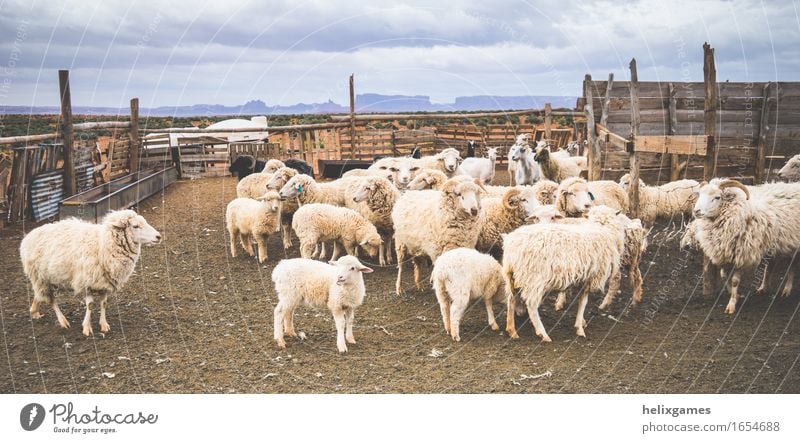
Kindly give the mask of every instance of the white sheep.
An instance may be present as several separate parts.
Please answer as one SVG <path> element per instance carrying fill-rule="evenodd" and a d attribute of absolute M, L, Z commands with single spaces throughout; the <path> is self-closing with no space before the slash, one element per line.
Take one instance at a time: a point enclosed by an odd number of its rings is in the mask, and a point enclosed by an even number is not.
<path fill-rule="evenodd" d="M 729 300 L 725 310 L 727 314 L 734 314 L 738 297 L 738 287 L 742 270 L 756 267 L 767 254 L 777 257 L 792 257 L 800 247 L 800 183 L 772 183 L 748 188 L 736 180 L 715 179 L 701 187 L 694 211 L 696 222 L 694 229 L 694 241 L 716 267 L 732 267 L 732 274 L 728 282 Z M 791 292 L 794 270 L 790 267 L 782 295 L 786 296 Z M 758 292 L 763 292 L 766 280 L 766 273 Z"/>
<path fill-rule="evenodd" d="M 374 163 L 367 169 L 370 173 L 387 178 L 395 184 L 398 188 L 402 189 L 406 187 L 416 174 L 422 167 L 418 159 L 410 157 L 387 157 L 379 160 Z"/>
<path fill-rule="evenodd" d="M 579 157 L 570 157 L 567 151 L 559 151 L 565 153 L 559 156 L 551 153 L 548 145 L 538 145 L 533 158 L 538 164 L 542 177 L 556 182 L 560 182 L 570 177 L 578 177 L 583 168 L 580 166 L 581 162 L 585 163 L 585 158 Z"/>
<path fill-rule="evenodd" d="M 508 233 L 525 224 L 526 218 L 531 215 L 534 208 L 540 205 L 536 195 L 536 190 L 532 187 L 526 186 L 509 188 L 502 198 L 486 198 L 481 201 L 482 209 L 480 216 L 480 231 L 475 248 L 481 252 L 501 251 L 503 246 L 501 235 Z"/>
<path fill-rule="evenodd" d="M 514 322 L 515 292 L 519 289 L 519 296 L 526 305 L 537 336 L 546 342 L 551 341 L 545 330 L 538 313 L 538 308 L 544 296 L 551 291 L 565 291 L 571 288 L 580 289 L 578 310 L 575 325 L 577 336 L 585 336 L 585 325 L 584 313 L 590 291 L 602 291 L 608 279 L 619 271 L 620 257 L 624 241 L 624 232 L 616 216 L 618 211 L 604 206 L 598 206 L 591 209 L 588 216 L 590 223 L 578 225 L 566 224 L 542 224 L 526 225 L 504 236 L 503 272 L 506 284 L 508 310 L 506 330 L 512 338 L 518 338 Z"/>
<path fill-rule="evenodd" d="M 797 154 L 788 160 L 786 164 L 779 170 L 778 175 L 781 179 L 787 181 L 791 182 L 795 182 L 800 181 L 800 154 Z"/>
<path fill-rule="evenodd" d="M 419 159 L 409 159 L 420 169 L 438 169 L 445 173 L 449 178 L 456 174 L 458 167 L 462 160 L 459 151 L 454 148 L 447 148 L 432 156 L 424 156 Z M 401 183 L 397 182 L 399 186 Z"/>
<path fill-rule="evenodd" d="M 374 225 L 356 211 L 348 208 L 338 207 L 327 204 L 314 203 L 304 205 L 295 212 L 292 223 L 292 227 L 300 241 L 300 250 L 302 258 L 310 258 L 314 249 L 319 243 L 334 242 L 334 247 L 332 260 L 336 260 L 339 256 L 339 243 L 343 246 L 348 255 L 355 255 L 356 245 L 365 250 L 370 257 L 376 255 L 382 240 Z"/>
<path fill-rule="evenodd" d="M 260 264 L 268 259 L 267 246 L 268 236 L 280 230 L 280 212 L 281 204 L 279 194 L 274 191 L 268 191 L 257 199 L 243 198 L 236 198 L 227 205 L 225 218 L 230 240 L 230 251 L 232 257 L 236 258 L 236 240 L 239 239 L 244 250 L 251 256 L 255 255 L 252 245 L 254 241 L 258 248 L 258 259 Z"/>
<path fill-rule="evenodd" d="M 583 216 L 593 205 L 604 205 L 627 213 L 629 205 L 627 193 L 618 183 L 606 180 L 588 182 L 584 179 L 579 177 L 571 177 L 561 182 L 556 192 L 555 203 L 557 210 L 569 217 Z"/>
<path fill-rule="evenodd" d="M 82 297 L 86 306 L 86 312 L 82 323 L 84 336 L 93 335 L 91 324 L 91 304 L 97 300 L 100 304 L 100 318 L 99 323 L 102 333 L 111 330 L 106 318 L 106 305 L 108 296 L 120 290 L 133 272 L 141 252 L 141 246 L 161 241 L 161 234 L 146 222 L 145 218 L 130 210 L 108 212 L 99 225 L 72 218 L 38 227 L 30 231 L 22 240 L 20 246 L 20 256 L 24 273 L 31 283 L 34 295 L 30 310 L 32 319 L 43 317 L 38 308 L 40 303 L 51 303 L 59 324 L 64 328 L 69 328 L 69 323 L 59 308 L 54 292 L 54 288 L 62 288 Z"/>
<path fill-rule="evenodd" d="M 337 206 L 346 206 L 344 188 L 352 183 L 361 179 L 360 177 L 353 177 L 343 178 L 330 182 L 319 183 L 314 180 L 314 178 L 304 174 L 298 174 L 293 177 L 280 189 L 279 194 L 282 199 L 288 199 L 297 198 L 298 202 L 302 205 L 310 203 L 324 203 Z"/>
<path fill-rule="evenodd" d="M 397 295 L 401 293 L 402 266 L 407 255 L 411 257 L 414 268 L 415 281 L 418 288 L 422 287 L 420 268 L 423 258 L 428 257 L 432 262 L 446 250 L 461 247 L 474 248 L 480 232 L 480 185 L 469 181 L 454 178 L 447 181 L 441 191 L 425 190 L 405 193 L 396 202 L 391 215 L 395 231 L 395 247 L 398 265 L 398 275 L 396 285 Z"/>
<path fill-rule="evenodd" d="M 291 221 L 294 213 L 299 207 L 299 203 L 297 198 L 292 198 L 283 200 L 281 206 L 281 222 L 282 240 L 284 249 L 288 249 L 292 246 L 291 227 Z M 278 191 L 292 178 L 298 174 L 297 170 L 287 167 L 282 167 L 276 171 L 266 185 L 268 190 Z"/>
<path fill-rule="evenodd" d="M 352 199 L 357 206 L 358 211 L 374 224 L 382 238 L 379 250 L 379 265 L 384 266 L 392 261 L 391 243 L 394 230 L 391 215 L 395 203 L 401 194 L 389 180 L 378 177 L 370 177 L 360 182 L 355 190 Z"/>
<path fill-rule="evenodd" d="M 639 217 L 647 228 L 653 225 L 658 217 L 668 219 L 691 215 L 700 185 L 696 180 L 686 179 L 668 183 L 660 186 L 647 186 L 640 178 L 639 195 Z M 630 174 L 625 174 L 618 181 L 627 194 L 631 182 Z"/>
<path fill-rule="evenodd" d="M 355 257 L 349 255 L 327 263 L 301 258 L 281 260 L 272 273 L 272 279 L 277 293 L 278 301 L 274 311 L 274 338 L 279 348 L 284 349 L 286 345 L 283 335 L 297 336 L 294 327 L 294 311 L 302 303 L 318 309 L 327 308 L 333 315 L 337 332 L 337 348 L 340 353 L 348 352 L 347 343 L 356 344 L 353 334 L 354 311 L 363 303 L 365 295 L 363 274 L 373 272 L 371 268 L 365 266 Z"/>
<path fill-rule="evenodd" d="M 279 169 L 286 166 L 280 160 L 274 159 L 270 159 L 266 164 L 264 169 L 258 173 L 251 174 L 243 178 L 236 185 L 237 197 L 256 199 L 265 193 L 267 189 L 267 184 L 271 179 L 274 173 Z"/>
<path fill-rule="evenodd" d="M 470 176 L 470 177 L 480 179 L 482 183 L 487 185 L 492 182 L 495 174 L 495 166 L 499 148 L 493 147 L 495 148 L 488 148 L 486 158 L 480 158 L 470 157 L 463 160 L 457 171 L 458 174 Z"/>
<path fill-rule="evenodd" d="M 492 330 L 499 330 L 493 311 L 493 303 L 505 301 L 504 281 L 500 264 L 490 256 L 469 248 L 456 248 L 445 252 L 436 259 L 431 276 L 431 281 L 434 288 L 439 305 L 445 330 L 455 341 L 460 341 L 460 322 L 471 300 L 483 299 L 489 324 Z"/>

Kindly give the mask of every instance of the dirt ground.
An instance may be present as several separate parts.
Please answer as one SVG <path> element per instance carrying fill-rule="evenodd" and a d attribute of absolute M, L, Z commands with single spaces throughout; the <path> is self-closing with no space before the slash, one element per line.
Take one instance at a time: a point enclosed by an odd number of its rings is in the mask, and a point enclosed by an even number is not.
<path fill-rule="evenodd" d="M 398 298 L 393 292 L 396 267 L 380 268 L 366 276 L 367 298 L 356 314 L 355 335 L 358 341 L 345 356 L 336 353 L 334 324 L 328 312 L 299 309 L 295 325 L 308 336 L 304 342 L 289 338 L 287 350 L 278 350 L 272 338 L 272 312 L 277 300 L 269 276 L 278 259 L 300 256 L 296 246 L 284 255 L 278 235 L 269 240 L 270 261 L 262 268 L 253 257 L 229 257 L 224 220 L 224 207 L 235 195 L 234 177 L 179 182 L 141 204 L 139 210 L 166 238 L 161 245 L 145 248 L 132 280 L 109 302 L 110 333 L 87 338 L 81 335 L 82 304 L 74 295 L 59 293 L 61 307 L 73 328 L 61 330 L 50 307 L 43 307 L 44 318 L 32 322 L 28 313 L 32 293 L 19 263 L 18 246 L 24 232 L 36 226 L 31 224 L 0 230 L 0 325 L 3 335 L 0 357 L 0 393 L 447 393 L 535 392 L 596 393 L 800 393 L 800 320 L 795 319 L 800 302 L 797 289 L 789 298 L 774 297 L 783 269 L 776 273 L 768 296 L 749 295 L 756 284 L 746 277 L 741 288 L 747 296 L 733 317 L 722 313 L 728 296 L 705 298 L 701 293 L 699 255 L 678 250 L 678 238 L 662 225 L 654 229 L 642 268 L 645 278 L 644 303 L 630 308 L 628 286 L 605 313 L 597 309 L 601 296 L 595 293 L 587 310 L 587 338 L 576 338 L 573 327 L 576 304 L 572 298 L 566 311 L 555 312 L 549 297 L 541 313 L 553 343 L 540 343 L 527 322 L 518 326 L 521 338 L 515 341 L 488 328 L 482 306 L 473 304 L 462 323 L 461 343 L 454 343 L 444 332 L 433 290 L 413 290 L 411 272 L 406 273 L 408 293 Z M 506 311 L 495 309 L 501 326 Z M 92 316 L 98 332 L 96 312 Z"/>

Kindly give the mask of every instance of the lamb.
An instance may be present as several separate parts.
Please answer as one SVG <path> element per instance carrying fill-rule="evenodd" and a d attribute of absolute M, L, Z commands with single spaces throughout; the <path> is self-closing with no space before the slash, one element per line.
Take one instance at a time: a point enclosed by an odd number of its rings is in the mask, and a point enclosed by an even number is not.
<path fill-rule="evenodd" d="M 591 208 L 588 215 L 589 223 L 579 225 L 563 224 L 538 224 L 524 226 L 504 236 L 503 272 L 506 285 L 508 315 L 506 330 L 512 338 L 518 338 L 514 321 L 515 291 L 519 289 L 519 296 L 525 303 L 536 333 L 545 342 L 551 341 L 539 317 L 538 308 L 544 296 L 551 291 L 564 291 L 573 287 L 580 288 L 579 303 L 575 326 L 577 335 L 585 337 L 585 325 L 584 312 L 590 291 L 602 291 L 608 279 L 618 272 L 624 240 L 623 231 L 616 216 L 617 210 L 603 206 Z"/>
<path fill-rule="evenodd" d="M 465 175 L 475 178 L 480 179 L 482 183 L 489 184 L 493 181 L 497 156 L 498 152 L 498 148 L 487 148 L 487 158 L 479 158 L 469 157 L 464 160 L 458 168 L 458 174 Z"/>
<path fill-rule="evenodd" d="M 274 191 L 268 191 L 258 199 L 242 198 L 236 198 L 227 205 L 226 214 L 226 224 L 230 239 L 230 249 L 232 257 L 236 258 L 236 239 L 240 240 L 242 247 L 251 257 L 255 255 L 252 246 L 253 240 L 257 244 L 259 264 L 268 259 L 267 248 L 267 239 L 270 234 L 278 232 L 280 227 L 280 210 L 281 204 L 279 194 Z"/>
<path fill-rule="evenodd" d="M 428 256 L 433 262 L 445 251 L 459 247 L 467 247 L 474 248 L 480 232 L 480 185 L 469 181 L 454 179 L 449 179 L 440 191 L 429 190 L 404 193 L 396 202 L 391 215 L 395 231 L 395 247 L 398 265 L 398 275 L 396 285 L 397 294 L 401 294 L 402 265 L 407 255 L 411 256 L 414 267 L 415 283 L 421 289 L 420 268 L 422 258 Z"/>
<path fill-rule="evenodd" d="M 371 256 L 376 255 L 382 240 L 374 225 L 361 215 L 352 209 L 333 206 L 328 204 L 313 203 L 302 206 L 295 212 L 292 223 L 292 227 L 300 241 L 300 253 L 303 258 L 310 258 L 315 247 L 321 242 L 334 242 L 333 261 L 339 257 L 339 243 L 343 246 L 348 255 L 354 255 L 356 245 L 360 246 Z"/>
<path fill-rule="evenodd" d="M 583 216 L 594 205 L 604 205 L 627 213 L 629 205 L 627 194 L 618 183 L 611 181 L 597 181 L 587 182 L 584 178 L 570 177 L 562 182 L 557 189 L 555 203 L 557 210 L 569 217 Z"/>
<path fill-rule="evenodd" d="M 524 224 L 527 217 L 531 215 L 533 209 L 540 204 L 536 198 L 536 193 L 533 187 L 515 187 L 508 189 L 502 198 L 487 198 L 482 201 L 483 210 L 480 216 L 480 231 L 475 248 L 483 252 L 490 252 L 494 249 L 500 251 L 503 246 L 501 235 L 512 231 Z"/>
<path fill-rule="evenodd" d="M 340 354 L 348 351 L 347 343 L 356 344 L 353 334 L 354 311 L 363 303 L 365 295 L 363 274 L 374 272 L 371 268 L 365 266 L 355 257 L 349 255 L 327 263 L 301 258 L 282 260 L 271 273 L 278 299 L 274 312 L 274 338 L 279 348 L 285 349 L 286 345 L 283 335 L 297 336 L 294 327 L 294 310 L 302 303 L 321 309 L 327 307 L 333 315 L 337 332 L 337 347 Z"/>
<path fill-rule="evenodd" d="M 694 211 L 697 222 L 694 228 L 694 239 L 714 266 L 722 267 L 730 266 L 733 271 L 728 283 L 730 298 L 725 310 L 726 314 L 734 314 L 736 306 L 741 270 L 758 266 L 765 255 L 780 257 L 792 257 L 800 247 L 800 183 L 773 183 L 748 188 L 736 180 L 724 179 L 715 179 L 701 187 Z M 794 271 L 791 267 L 787 275 L 783 295 L 787 296 L 791 291 Z M 758 291 L 764 292 L 766 277 Z"/>
<path fill-rule="evenodd" d="M 640 205 L 639 216 L 645 226 L 649 227 L 653 225 L 657 218 L 670 218 L 691 214 L 700 185 L 697 181 L 688 179 L 672 182 L 659 186 L 647 186 L 640 178 L 639 199 Z M 627 194 L 630 183 L 630 174 L 626 174 L 618 181 Z"/>
<path fill-rule="evenodd" d="M 643 252 L 646 250 L 648 230 L 643 227 L 639 219 L 632 220 L 623 214 L 617 214 L 618 218 L 625 230 L 624 247 L 620 265 L 627 268 L 629 274 L 630 284 L 633 290 L 633 305 L 642 301 L 642 276 L 639 268 Z M 585 218 L 566 218 L 552 205 L 543 205 L 533 209 L 532 214 L 526 221 L 536 223 L 549 223 L 578 224 L 587 223 Z M 609 288 L 599 308 L 604 309 L 612 303 L 614 298 L 619 291 L 621 280 L 621 273 L 617 273 L 610 278 Z M 557 311 L 562 309 L 566 302 L 566 296 L 565 292 L 560 292 L 554 305 Z"/>
<path fill-rule="evenodd" d="M 485 305 L 489 326 L 495 331 L 499 330 L 493 311 L 493 302 L 505 302 L 505 288 L 500 264 L 492 257 L 469 248 L 456 248 L 445 252 L 436 259 L 431 276 L 431 280 L 438 300 L 445 330 L 454 341 L 460 341 L 460 322 L 471 300 L 482 299 Z"/>
<path fill-rule="evenodd" d="M 556 182 L 560 182 L 570 177 L 575 177 L 579 176 L 582 169 L 577 162 L 583 158 L 566 156 L 560 158 L 550 153 L 550 149 L 545 145 L 539 145 L 533 158 L 538 163 L 542 177 Z"/>
<path fill-rule="evenodd" d="M 231 174 L 236 174 L 239 180 L 241 180 L 252 173 L 261 172 L 264 168 L 266 163 L 262 160 L 256 160 L 252 155 L 239 155 L 230 165 L 228 169 Z"/>
<path fill-rule="evenodd" d="M 790 182 L 796 182 L 800 181 L 800 154 L 797 154 L 788 160 L 786 164 L 779 170 L 778 175 L 782 180 Z"/>
<path fill-rule="evenodd" d="M 256 199 L 265 193 L 267 189 L 267 185 L 276 171 L 285 166 L 280 160 L 270 159 L 264 168 L 260 173 L 250 174 L 243 178 L 238 182 L 236 187 L 237 193 L 237 197 Z"/>
<path fill-rule="evenodd" d="M 401 194 L 389 180 L 378 177 L 371 177 L 360 183 L 353 197 L 353 203 L 365 205 L 365 210 L 359 207 L 359 212 L 374 224 L 382 238 L 379 250 L 379 265 L 384 266 L 392 261 L 392 257 L 390 245 L 394 231 L 391 215 L 395 203 Z"/>
<path fill-rule="evenodd" d="M 324 203 L 336 206 L 345 206 L 345 196 L 344 189 L 349 184 L 360 179 L 357 177 L 351 177 L 339 179 L 332 182 L 324 183 L 318 183 L 310 176 L 303 174 L 298 174 L 290 179 L 280 190 L 279 194 L 282 199 L 293 198 L 297 198 L 300 205 L 311 203 Z"/>
<path fill-rule="evenodd" d="M 438 169 L 445 173 L 449 178 L 456 174 L 458 167 L 462 160 L 459 151 L 453 148 L 447 148 L 432 156 L 424 156 L 414 162 L 419 169 Z M 399 186 L 401 183 L 397 182 Z"/>
<path fill-rule="evenodd" d="M 100 317 L 99 324 L 102 332 L 111 331 L 106 316 L 106 305 L 108 296 L 120 290 L 132 274 L 141 253 L 141 246 L 160 242 L 162 236 L 142 216 L 131 210 L 110 211 L 98 225 L 72 218 L 40 226 L 30 231 L 22 240 L 20 246 L 20 256 L 24 273 L 31 283 L 34 295 L 30 310 L 31 318 L 36 319 L 43 317 L 38 308 L 40 303 L 50 303 L 62 328 L 69 328 L 70 324 L 61 311 L 55 298 L 54 288 L 62 288 L 82 297 L 87 309 L 82 323 L 84 336 L 94 335 L 91 323 L 91 304 L 97 300 L 100 305 Z"/>

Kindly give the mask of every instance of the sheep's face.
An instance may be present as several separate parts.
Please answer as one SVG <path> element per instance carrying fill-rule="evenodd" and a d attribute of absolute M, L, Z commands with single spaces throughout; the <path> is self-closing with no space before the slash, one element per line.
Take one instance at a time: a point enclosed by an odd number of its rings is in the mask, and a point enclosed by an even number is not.
<path fill-rule="evenodd" d="M 419 190 L 432 189 L 436 185 L 438 181 L 434 175 L 427 171 L 423 171 L 414 177 L 414 178 L 406 187 L 406 189 L 411 190 Z"/>
<path fill-rule="evenodd" d="M 255 160 L 252 156 L 246 155 L 239 155 L 236 159 L 229 167 L 229 172 L 234 173 L 251 170 L 255 164 Z"/>
<path fill-rule="evenodd" d="M 306 183 L 300 176 L 295 176 L 288 181 L 280 190 L 279 195 L 281 199 L 294 198 L 304 192 Z"/>
<path fill-rule="evenodd" d="M 357 203 L 367 201 L 370 197 L 375 191 L 377 187 L 376 183 L 373 181 L 369 181 L 363 184 L 362 184 L 353 197 L 353 201 Z"/>
<path fill-rule="evenodd" d="M 382 241 L 379 234 L 375 233 L 371 233 L 363 240 L 358 245 L 365 251 L 367 255 L 372 256 L 376 256 L 379 250 Z"/>
<path fill-rule="evenodd" d="M 348 255 L 340 258 L 336 261 L 329 261 L 329 264 L 335 266 L 337 278 L 336 284 L 340 286 L 347 286 L 356 285 L 360 283 L 363 284 L 363 279 L 362 274 L 374 272 L 371 268 L 365 266 L 355 257 Z"/>
<path fill-rule="evenodd" d="M 584 183 L 577 183 L 565 189 L 560 190 L 561 193 L 566 202 L 566 211 L 571 214 L 583 214 L 588 212 L 593 206 L 594 197 L 592 193 L 588 191 L 588 186 Z"/>
<path fill-rule="evenodd" d="M 779 177 L 784 180 L 791 181 L 800 181 L 800 154 L 793 157 L 782 167 L 778 173 Z"/>
<path fill-rule="evenodd" d="M 297 173 L 294 169 L 283 167 L 276 171 L 272 178 L 267 182 L 266 188 L 269 190 L 279 190 L 293 177 L 297 175 Z"/>
<path fill-rule="evenodd" d="M 398 162 L 389 167 L 389 170 L 392 174 L 393 180 L 400 189 L 405 188 L 414 178 L 420 168 L 415 159 L 408 158 Z"/>
<path fill-rule="evenodd" d="M 451 186 L 447 186 L 444 192 L 454 199 L 458 208 L 459 208 L 471 216 L 477 216 L 480 211 L 480 205 L 479 190 L 478 186 L 471 182 L 463 181 Z"/>
<path fill-rule="evenodd" d="M 116 229 L 129 232 L 134 242 L 140 244 L 148 245 L 157 243 L 161 241 L 161 234 L 147 222 L 145 218 L 131 210 L 124 210 L 122 211 L 115 211 L 108 214 L 104 220 L 104 224 Z"/>
<path fill-rule="evenodd" d="M 558 211 L 554 205 L 543 205 L 535 208 L 533 210 L 526 219 L 527 222 L 545 224 L 552 223 L 565 217 Z"/>
<path fill-rule="evenodd" d="M 257 200 L 262 201 L 266 206 L 268 212 L 275 213 L 280 210 L 280 197 L 278 192 L 273 191 L 269 191 L 262 196 L 257 198 Z"/>
<path fill-rule="evenodd" d="M 625 217 L 625 221 L 618 217 L 622 212 L 604 205 L 599 205 L 591 208 L 588 212 L 588 220 L 601 224 L 614 226 L 623 232 L 630 220 Z"/>
<path fill-rule="evenodd" d="M 462 160 L 459 153 L 454 149 L 446 149 L 439 154 L 439 161 L 443 162 L 444 168 L 448 173 L 452 173 L 456 171 L 459 165 Z"/>
<path fill-rule="evenodd" d="M 700 188 L 696 202 L 694 206 L 694 215 L 696 218 L 715 219 L 722 212 L 723 203 L 739 199 L 744 200 L 750 197 L 745 192 L 737 187 L 720 186 L 723 182 L 715 179 Z"/>
<path fill-rule="evenodd" d="M 286 166 L 285 165 L 282 161 L 276 159 L 272 159 L 268 161 L 267 162 L 263 171 L 261 172 L 266 173 L 274 174 L 278 169 L 279 169 Z"/>

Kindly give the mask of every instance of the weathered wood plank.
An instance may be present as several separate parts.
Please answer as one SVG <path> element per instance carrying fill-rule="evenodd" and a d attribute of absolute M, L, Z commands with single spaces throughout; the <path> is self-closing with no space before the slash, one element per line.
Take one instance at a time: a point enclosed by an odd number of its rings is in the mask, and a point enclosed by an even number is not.
<path fill-rule="evenodd" d="M 716 175 L 717 151 L 713 139 L 717 134 L 717 91 L 716 72 L 714 54 L 714 50 L 707 42 L 703 44 L 704 53 L 704 134 L 712 137 L 708 146 L 705 158 L 705 163 L 704 180 L 709 181 Z"/>
<path fill-rule="evenodd" d="M 639 157 L 637 150 L 640 140 L 638 139 L 640 120 L 638 82 L 638 77 L 636 60 L 634 57 L 629 64 L 630 72 L 631 122 L 631 138 L 634 142 L 634 148 L 630 154 L 630 183 L 628 188 L 629 202 L 629 210 L 631 218 L 638 218 L 640 211 L 640 168 Z"/>
<path fill-rule="evenodd" d="M 636 152 L 648 152 L 668 154 L 696 155 L 705 156 L 708 151 L 708 147 L 710 143 L 710 136 L 702 135 L 685 135 L 649 136 L 641 135 L 634 138 Z"/>

